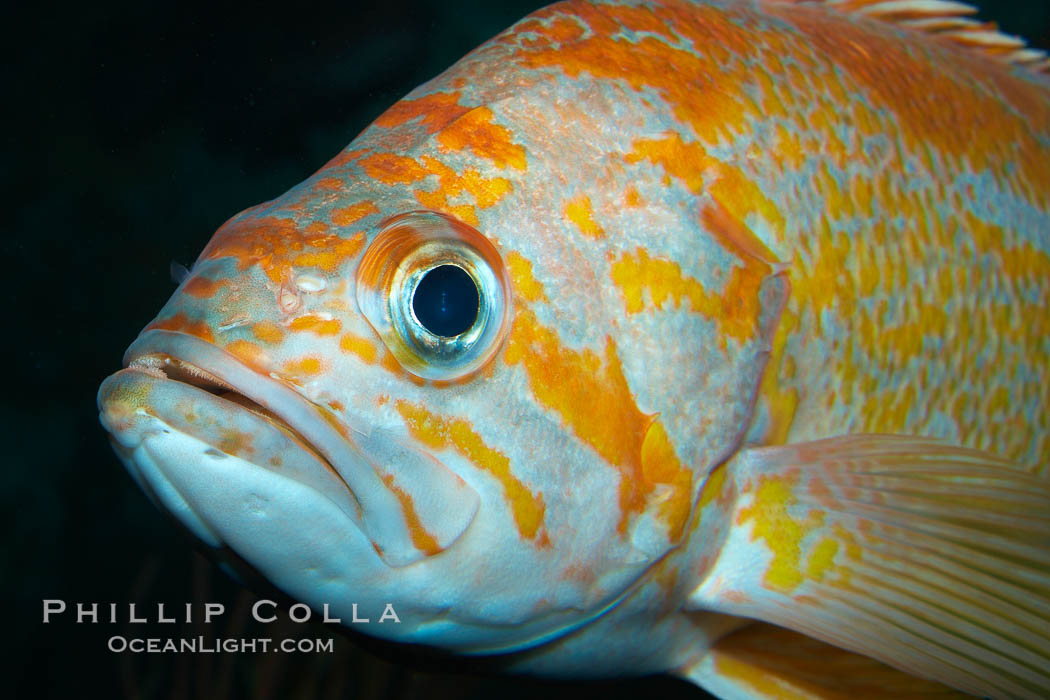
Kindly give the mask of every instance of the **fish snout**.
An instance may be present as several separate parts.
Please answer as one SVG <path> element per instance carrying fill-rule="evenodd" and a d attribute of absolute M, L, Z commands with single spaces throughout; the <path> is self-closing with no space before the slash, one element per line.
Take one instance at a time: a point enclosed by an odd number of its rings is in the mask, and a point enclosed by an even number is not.
<path fill-rule="evenodd" d="M 253 479 L 291 497 L 291 491 L 308 490 L 304 502 L 322 501 L 368 539 L 367 553 L 389 567 L 403 567 L 443 551 L 460 538 L 474 518 L 479 506 L 479 495 L 446 465 L 377 430 L 364 435 L 346 428 L 329 409 L 314 404 L 287 385 L 253 371 L 217 346 L 184 334 L 149 330 L 127 352 L 128 367 L 105 380 L 98 393 L 100 418 L 122 460 L 141 487 L 210 544 L 216 541 L 197 520 L 230 521 L 231 502 L 220 506 L 212 497 L 224 479 L 240 482 L 248 492 Z M 203 478 L 209 472 L 215 481 Z"/>

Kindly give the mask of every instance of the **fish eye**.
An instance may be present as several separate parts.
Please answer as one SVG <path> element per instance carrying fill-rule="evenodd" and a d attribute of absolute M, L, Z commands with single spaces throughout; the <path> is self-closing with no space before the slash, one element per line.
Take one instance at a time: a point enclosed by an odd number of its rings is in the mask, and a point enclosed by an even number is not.
<path fill-rule="evenodd" d="M 466 271 L 454 264 L 441 264 L 424 273 L 412 293 L 411 307 L 417 321 L 434 335 L 442 337 L 455 337 L 465 332 L 473 326 L 477 318 L 480 300 L 476 284 Z"/>
<path fill-rule="evenodd" d="M 494 245 L 480 232 L 457 219 L 429 211 L 415 211 L 386 220 L 366 250 L 357 271 L 356 294 L 359 309 L 400 364 L 411 373 L 427 379 L 447 380 L 463 377 L 479 369 L 495 355 L 507 333 L 511 317 L 510 288 L 503 261 Z"/>

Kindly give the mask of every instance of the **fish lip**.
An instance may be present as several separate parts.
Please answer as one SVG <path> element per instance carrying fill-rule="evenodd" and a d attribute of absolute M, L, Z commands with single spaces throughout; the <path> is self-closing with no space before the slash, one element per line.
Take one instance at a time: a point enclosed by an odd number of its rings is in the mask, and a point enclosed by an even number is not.
<path fill-rule="evenodd" d="M 265 406 L 254 401 L 249 395 L 210 372 L 181 358 L 164 353 L 150 352 L 130 358 L 122 372 L 137 372 L 161 381 L 172 382 L 188 386 L 228 403 L 236 404 L 241 409 L 252 413 L 289 434 L 303 448 L 325 465 L 345 486 L 353 497 L 352 491 L 328 459 L 290 423 Z M 260 375 L 260 381 L 276 381 Z"/>
<path fill-rule="evenodd" d="M 399 463 L 394 471 L 369 458 L 362 446 L 332 412 L 302 395 L 296 386 L 248 365 L 218 345 L 184 332 L 155 329 L 142 333 L 126 351 L 124 360 L 126 367 L 161 375 L 165 357 L 177 360 L 176 367 L 204 386 L 228 388 L 282 420 L 302 444 L 309 447 L 341 480 L 353 498 L 357 517 L 350 517 L 371 543 L 377 555 L 386 565 L 399 568 L 444 551 L 462 536 L 478 511 L 480 497 L 460 476 L 436 460 Z M 417 501 L 412 493 L 424 495 Z"/>
<path fill-rule="evenodd" d="M 322 408 L 276 378 L 262 374 L 220 347 L 197 337 L 182 332 L 154 329 L 142 333 L 125 352 L 123 362 L 126 369 L 150 372 L 163 372 L 166 379 L 207 388 L 222 388 L 244 397 L 273 414 L 266 418 L 289 429 L 291 433 L 327 465 L 346 487 L 361 513 L 362 507 L 361 492 L 374 495 L 384 490 L 370 468 L 361 469 L 368 463 L 348 434 L 340 432 L 330 420 L 326 420 Z M 171 378 L 164 373 L 165 359 L 174 360 L 174 367 L 190 377 Z M 243 410 L 252 409 L 242 405 Z"/>
<path fill-rule="evenodd" d="M 248 396 L 218 377 L 179 358 L 159 353 L 149 353 L 135 358 L 122 370 L 108 378 L 100 387 L 98 401 L 104 427 L 113 435 L 117 429 L 107 421 L 107 402 L 105 397 L 110 380 L 141 374 L 156 382 L 172 383 L 199 394 L 200 398 L 219 402 L 232 410 L 251 414 L 292 440 L 297 448 L 314 459 L 335 482 L 332 486 L 341 485 L 349 499 L 335 498 L 327 490 L 297 478 L 302 484 L 313 488 L 336 502 L 357 523 L 361 517 L 361 506 L 352 490 L 338 471 L 325 456 L 293 426 L 276 414 L 251 400 Z M 233 452 L 204 438 L 204 442 L 211 445 L 212 449 L 237 456 L 265 469 L 272 469 L 264 463 Z"/>

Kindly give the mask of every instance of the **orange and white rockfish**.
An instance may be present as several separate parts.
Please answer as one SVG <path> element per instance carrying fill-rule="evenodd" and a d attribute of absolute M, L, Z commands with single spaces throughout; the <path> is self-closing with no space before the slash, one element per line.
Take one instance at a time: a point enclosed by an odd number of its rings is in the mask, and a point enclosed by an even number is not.
<path fill-rule="evenodd" d="M 353 602 L 376 611 L 391 603 L 401 624 L 369 625 L 366 633 L 469 655 L 504 653 L 507 668 L 551 676 L 676 673 L 723 697 L 922 696 L 957 691 L 992 697 L 1045 697 L 1050 691 L 1050 81 L 1046 56 L 968 17 L 971 7 L 943 0 L 568 0 L 527 17 L 391 107 L 326 166 L 282 196 L 233 217 L 219 229 L 174 294 L 99 390 L 100 417 L 127 469 L 145 492 L 210 547 L 234 554 L 294 598 L 349 620 Z"/>

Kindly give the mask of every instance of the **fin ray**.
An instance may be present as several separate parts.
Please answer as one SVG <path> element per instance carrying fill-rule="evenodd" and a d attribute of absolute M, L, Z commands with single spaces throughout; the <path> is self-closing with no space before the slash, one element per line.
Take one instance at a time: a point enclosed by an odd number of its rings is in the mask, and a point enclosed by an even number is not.
<path fill-rule="evenodd" d="M 870 656 L 914 674 L 938 680 L 968 692 L 990 696 L 1037 697 L 1050 683 L 1050 485 L 1013 464 L 983 453 L 930 439 L 904 436 L 857 435 L 802 444 L 745 450 L 727 466 L 733 497 L 728 540 L 690 600 L 694 607 L 769 621 Z"/>
<path fill-rule="evenodd" d="M 1046 52 L 1028 46 L 1024 39 L 1000 31 L 996 23 L 977 20 L 970 17 L 978 12 L 977 8 L 969 4 L 952 0 L 773 0 L 784 3 L 827 6 L 841 13 L 862 16 L 878 21 L 887 22 L 950 42 L 1000 62 L 1021 66 L 1036 74 L 1050 74 L 1050 58 Z"/>
<path fill-rule="evenodd" d="M 795 698 L 819 698 L 823 700 L 864 700 L 868 698 L 892 697 L 898 700 L 914 700 L 938 698 L 960 698 L 964 695 L 938 683 L 917 678 L 874 660 L 827 644 L 780 627 L 764 623 L 754 623 L 719 639 L 706 656 L 677 672 L 722 698 L 772 699 Z"/>

